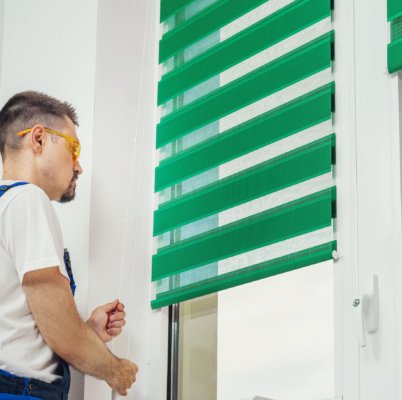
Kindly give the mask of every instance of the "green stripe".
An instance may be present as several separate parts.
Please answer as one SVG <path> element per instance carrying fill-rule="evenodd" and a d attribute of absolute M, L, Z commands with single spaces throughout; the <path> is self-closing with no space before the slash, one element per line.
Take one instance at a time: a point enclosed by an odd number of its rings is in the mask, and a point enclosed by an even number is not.
<path fill-rule="evenodd" d="M 315 125 L 331 118 L 334 84 L 326 86 L 255 118 L 231 129 L 178 154 L 165 160 L 156 168 L 155 185 L 156 192 L 240 156 Z"/>
<path fill-rule="evenodd" d="M 170 98 L 233 66 L 284 39 L 331 15 L 330 0 L 302 0 L 294 3 L 271 15 L 211 49 L 199 57 L 184 64 L 179 68 L 163 76 L 159 84 L 158 97 L 158 104 L 162 104 Z M 164 47 L 162 39 L 160 50 L 161 60 L 165 59 Z M 190 36 L 186 35 L 181 40 Z"/>
<path fill-rule="evenodd" d="M 388 0 L 388 21 L 392 21 L 392 20 L 401 16 L 402 16 L 402 0 Z"/>
<path fill-rule="evenodd" d="M 161 22 L 165 20 L 172 15 L 176 13 L 194 1 L 195 0 L 161 0 L 161 5 L 160 20 Z"/>
<path fill-rule="evenodd" d="M 402 38 L 395 41 L 393 42 L 388 45 L 388 71 L 391 73 L 398 72 L 396 71 L 402 70 Z"/>
<path fill-rule="evenodd" d="M 332 212 L 335 193 L 335 188 L 331 188 L 258 214 L 212 230 L 206 233 L 176 243 L 159 250 L 153 257 L 152 279 L 153 281 L 210 263 L 278 242 L 326 227 L 331 225 Z"/>
<path fill-rule="evenodd" d="M 235 81 L 196 101 L 163 118 L 157 128 L 157 144 L 158 148 L 205 125 L 240 109 L 260 99 L 319 72 L 331 66 L 332 45 L 333 37 L 332 33 L 323 36 L 267 65 L 260 68 Z"/>
<path fill-rule="evenodd" d="M 189 20 L 168 32 L 163 36 L 160 42 L 160 47 L 159 60 L 162 62 L 184 48 L 188 46 L 193 42 L 201 39 L 210 33 L 220 28 L 253 9 L 266 2 L 268 0 L 234 0 L 223 0 L 212 5 Z"/>
<path fill-rule="evenodd" d="M 332 153 L 336 136 L 332 135 L 279 156 L 227 178 L 213 183 L 203 188 L 165 203 L 155 212 L 154 225 L 154 236 L 186 224 L 263 196 L 296 184 L 331 171 L 332 161 Z"/>
<path fill-rule="evenodd" d="M 155 309 L 176 303 L 199 297 L 244 284 L 304 267 L 322 262 L 327 261 L 332 259 L 332 252 L 337 249 L 336 241 L 334 241 L 308 249 L 265 262 L 261 263 L 232 272 L 221 275 L 180 288 L 169 291 L 159 295 L 151 303 L 152 308 Z"/>
<path fill-rule="evenodd" d="M 388 72 L 393 73 L 402 70 L 402 0 L 388 0 L 388 19 L 391 23 L 391 43 L 388 44 Z"/>

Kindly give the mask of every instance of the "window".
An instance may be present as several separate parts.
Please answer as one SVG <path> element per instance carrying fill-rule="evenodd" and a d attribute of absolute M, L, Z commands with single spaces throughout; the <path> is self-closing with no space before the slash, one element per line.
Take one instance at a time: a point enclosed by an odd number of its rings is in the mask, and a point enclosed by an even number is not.
<path fill-rule="evenodd" d="M 233 288 L 208 296 L 180 303 L 178 363 L 177 367 L 178 400 L 247 400 L 251 399 L 310 400 L 334 399 L 334 379 L 335 373 L 333 323 L 333 262 L 324 263 Z"/>

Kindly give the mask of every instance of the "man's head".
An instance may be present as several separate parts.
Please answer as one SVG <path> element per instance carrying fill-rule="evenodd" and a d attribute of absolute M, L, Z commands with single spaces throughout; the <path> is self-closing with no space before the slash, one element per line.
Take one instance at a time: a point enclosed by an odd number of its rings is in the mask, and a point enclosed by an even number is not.
<path fill-rule="evenodd" d="M 75 110 L 71 105 L 39 92 L 29 91 L 15 94 L 4 106 L 0 113 L 0 152 L 3 160 L 4 170 L 4 177 L 8 179 L 25 180 L 38 185 L 46 192 L 51 199 L 63 202 L 71 201 L 75 196 L 76 181 L 82 170 L 77 158 L 79 151 L 79 144 L 75 128 L 78 124 L 77 117 Z"/>

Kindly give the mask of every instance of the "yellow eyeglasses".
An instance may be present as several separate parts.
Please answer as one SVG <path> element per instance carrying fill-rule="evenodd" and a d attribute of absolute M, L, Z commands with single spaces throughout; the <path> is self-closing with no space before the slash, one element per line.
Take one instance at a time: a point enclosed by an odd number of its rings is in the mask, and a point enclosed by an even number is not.
<path fill-rule="evenodd" d="M 71 151 L 73 158 L 73 159 L 75 163 L 78 159 L 80 155 L 81 150 L 81 146 L 78 140 L 73 137 L 54 130 L 44 127 L 44 130 L 49 133 L 59 136 L 63 138 L 67 141 L 67 146 L 70 151 Z M 31 128 L 24 130 L 17 133 L 18 136 L 22 137 L 27 134 L 33 129 Z"/>

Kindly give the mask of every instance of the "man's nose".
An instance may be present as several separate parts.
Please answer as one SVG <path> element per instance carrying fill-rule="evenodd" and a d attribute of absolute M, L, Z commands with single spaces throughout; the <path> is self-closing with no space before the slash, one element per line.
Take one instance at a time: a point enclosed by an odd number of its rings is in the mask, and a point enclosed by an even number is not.
<path fill-rule="evenodd" d="M 74 171 L 77 175 L 81 175 L 83 172 L 83 170 L 78 160 L 77 160 L 74 165 Z"/>

